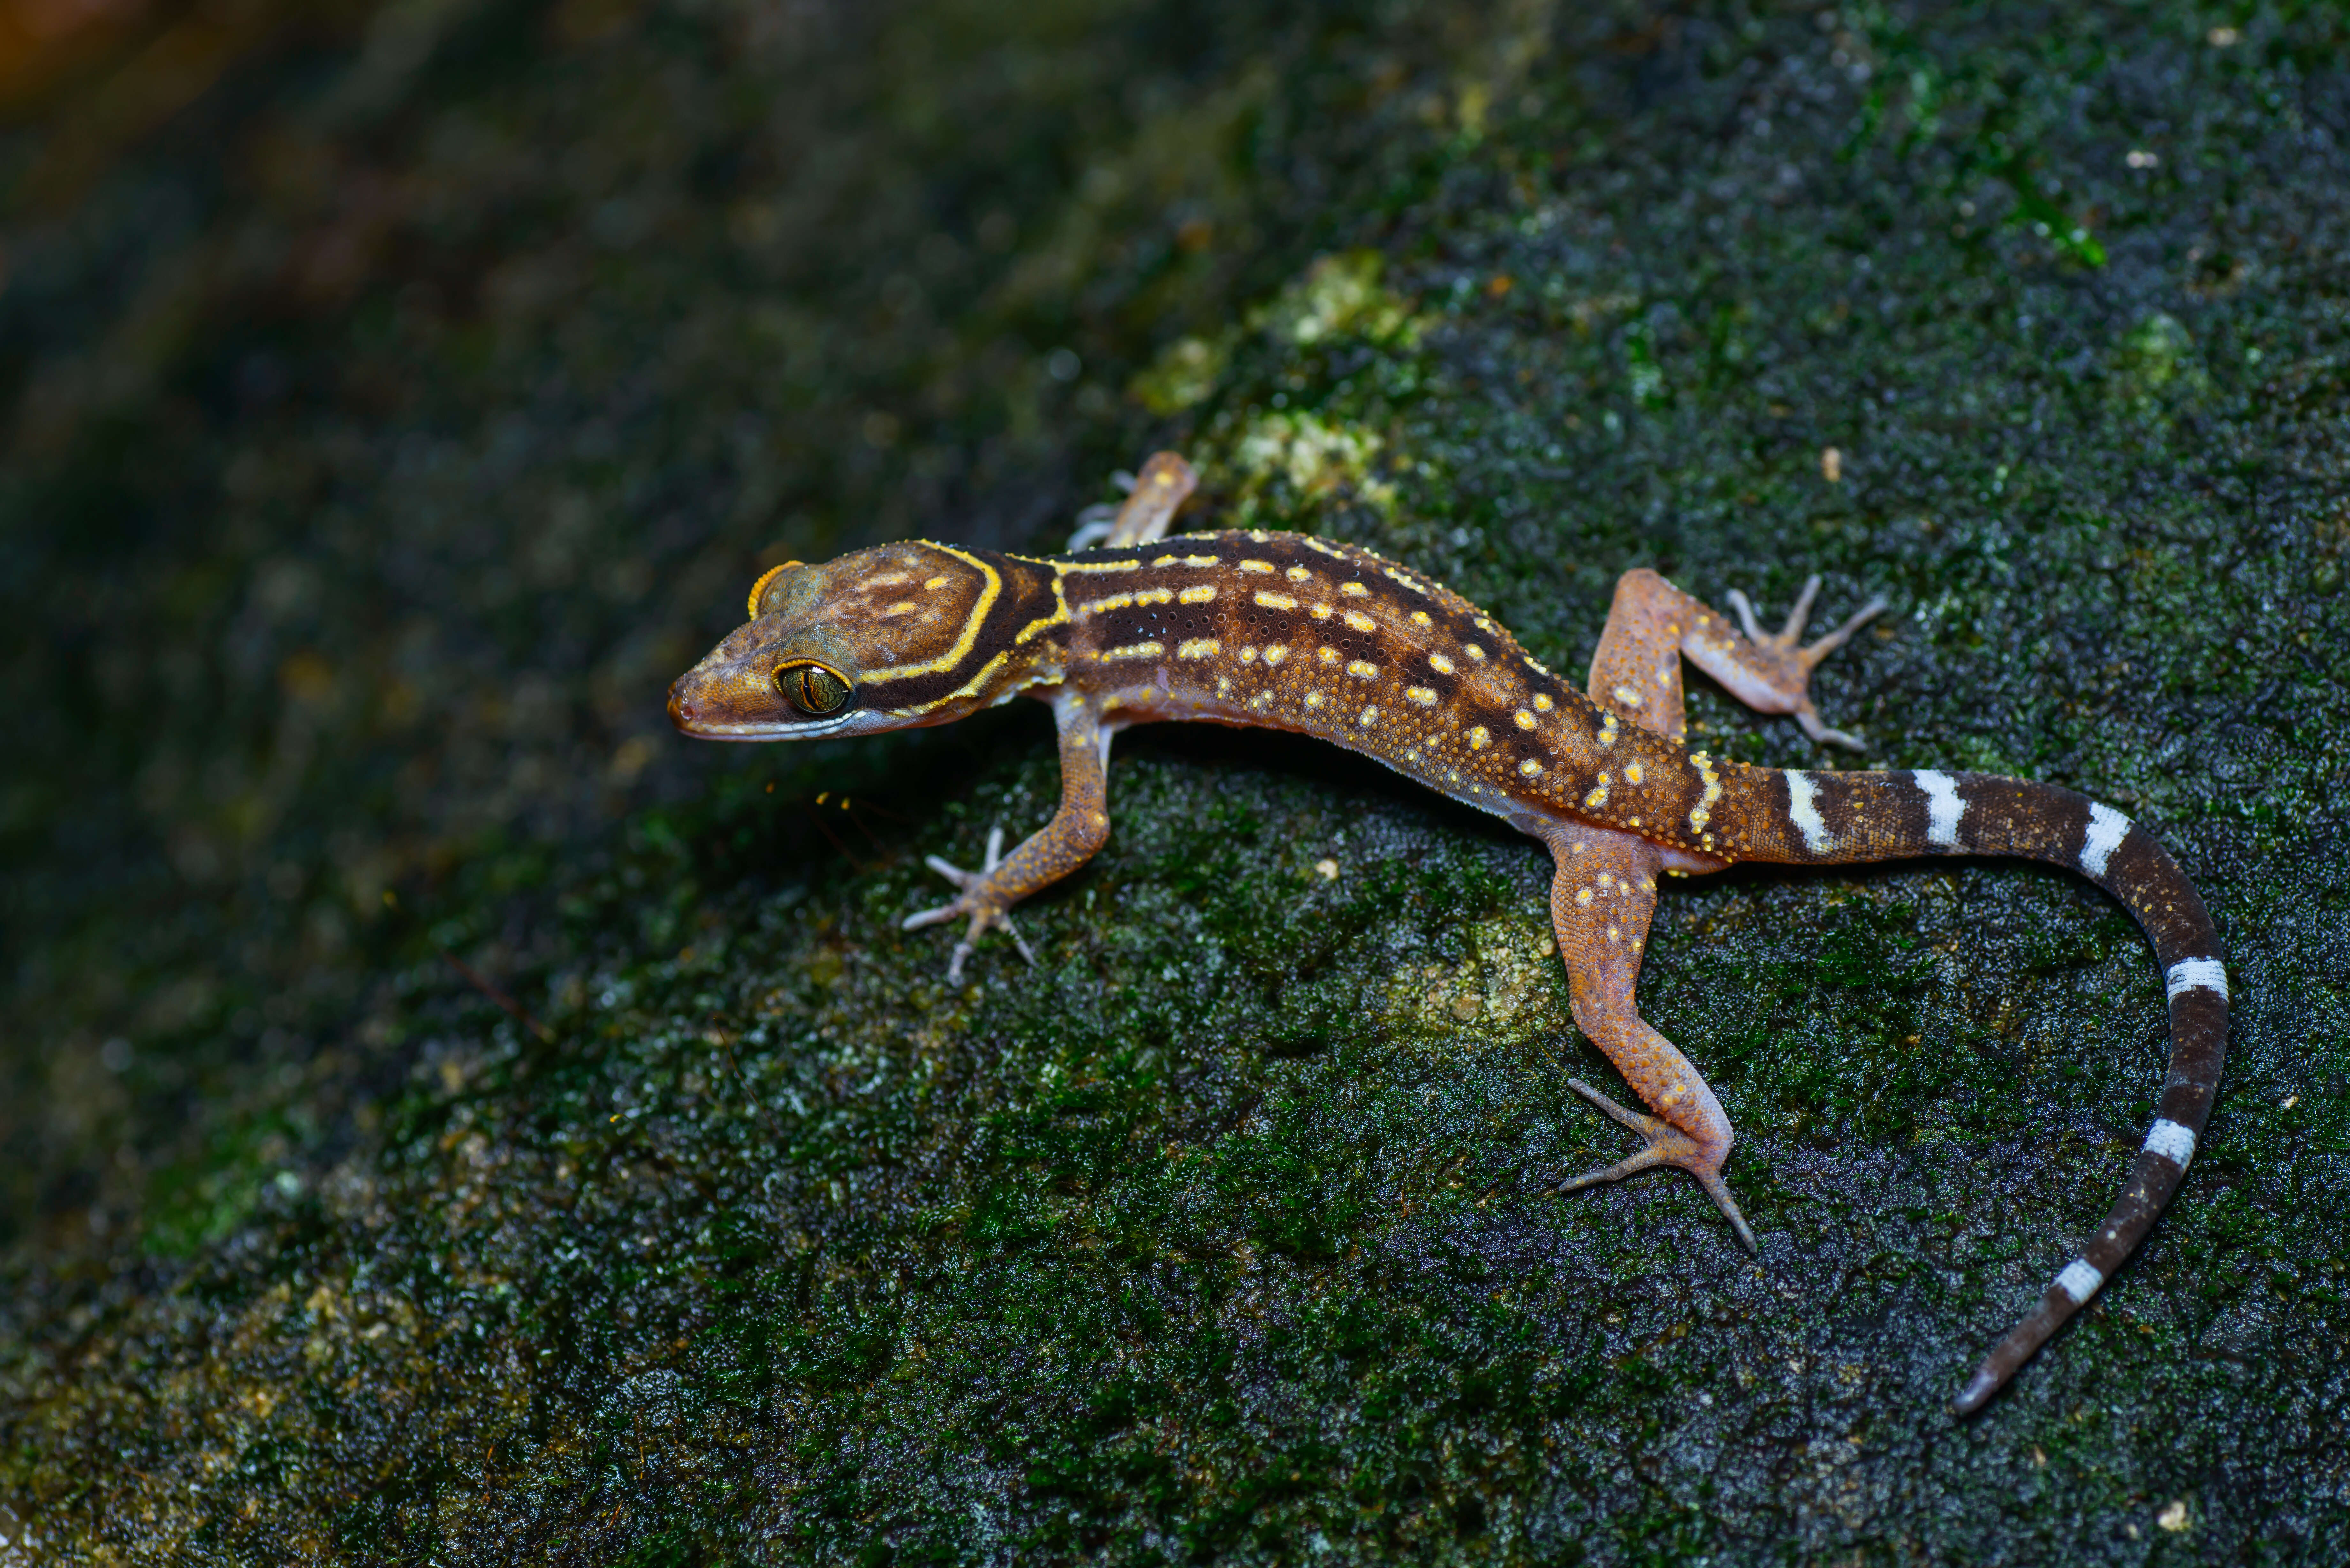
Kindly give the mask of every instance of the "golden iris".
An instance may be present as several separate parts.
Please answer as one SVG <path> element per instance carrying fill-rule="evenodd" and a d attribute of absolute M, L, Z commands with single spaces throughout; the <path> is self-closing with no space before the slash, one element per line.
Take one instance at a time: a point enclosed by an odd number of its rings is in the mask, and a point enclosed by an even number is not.
<path fill-rule="evenodd" d="M 837 673 L 819 664 L 795 664 L 777 670 L 774 680 L 785 701 L 800 713 L 812 717 L 821 717 L 837 711 L 849 700 L 849 686 Z"/>

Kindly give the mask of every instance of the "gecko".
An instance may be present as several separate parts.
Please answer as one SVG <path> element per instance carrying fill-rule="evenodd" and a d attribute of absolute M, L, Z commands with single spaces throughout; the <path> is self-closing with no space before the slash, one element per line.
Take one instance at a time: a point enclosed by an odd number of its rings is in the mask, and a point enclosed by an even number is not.
<path fill-rule="evenodd" d="M 1575 1022 L 1648 1109 L 1634 1110 L 1573 1077 L 1569 1086 L 1639 1141 L 1629 1157 L 1563 1183 L 1565 1191 L 1663 1168 L 1693 1177 L 1750 1252 L 1756 1241 L 1723 1175 L 1734 1128 L 1694 1064 L 1640 1016 L 1636 990 L 1661 877 L 1706 875 L 1744 861 L 1820 867 L 1942 855 L 2021 857 L 2077 871 L 2128 909 L 2148 939 L 2166 983 L 2171 1056 L 2153 1121 L 2106 1219 L 2023 1318 L 1991 1349 L 1951 1405 L 1961 1417 L 1981 1409 L 2131 1255 L 2178 1189 L 2209 1115 L 2225 1056 L 2230 996 L 2222 948 L 2198 893 L 2161 845 L 2119 810 L 2058 786 L 1971 772 L 1784 770 L 1746 764 L 1687 744 L 1683 660 L 1758 713 L 1792 716 L 1814 742 L 1858 747 L 1857 738 L 1825 725 L 1808 694 L 1811 670 L 1885 605 L 1877 600 L 1809 646 L 1801 639 L 1819 579 L 1812 578 L 1781 632 L 1765 634 L 1742 594 L 1728 596 L 1740 624 L 1645 567 L 1623 574 L 1582 690 L 1542 665 L 1493 618 L 1426 575 L 1353 545 L 1266 529 L 1168 534 L 1197 476 L 1178 453 L 1150 459 L 1100 546 L 1034 557 L 921 541 L 879 545 L 818 566 L 786 562 L 756 579 L 745 623 L 671 687 L 669 715 L 685 735 L 728 742 L 834 738 L 943 724 L 1024 695 L 1048 703 L 1057 725 L 1062 797 L 1050 822 L 1005 856 L 997 827 L 976 870 L 928 857 L 958 895 L 904 919 L 907 929 L 962 921 L 947 977 L 958 982 L 982 933 L 999 929 L 1034 962 L 1010 916 L 1014 904 L 1084 866 L 1108 840 L 1107 762 L 1114 735 L 1141 722 L 1190 721 L 1301 732 L 1363 754 L 1452 799 L 1498 816 L 1542 843 L 1555 864 L 1549 906 Z"/>

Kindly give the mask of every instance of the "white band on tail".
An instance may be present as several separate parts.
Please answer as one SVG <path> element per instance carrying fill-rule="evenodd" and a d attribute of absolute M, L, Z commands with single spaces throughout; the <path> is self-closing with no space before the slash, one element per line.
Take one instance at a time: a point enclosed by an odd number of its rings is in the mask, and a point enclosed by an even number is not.
<path fill-rule="evenodd" d="M 2225 1002 L 2230 1001 L 2224 964 L 2219 960 L 2204 958 L 2182 960 L 2167 971 L 2167 1000 L 2175 1001 L 2185 992 L 2199 988 L 2213 991 Z"/>
<path fill-rule="evenodd" d="M 1954 781 L 1945 773 L 1929 770 L 1913 772 L 1910 778 L 1926 797 L 1929 804 L 1928 839 L 1939 847 L 1959 848 L 1959 826 L 1968 805 L 1960 794 Z"/>
<path fill-rule="evenodd" d="M 2166 1118 L 2158 1118 L 2154 1122 L 2143 1146 L 2144 1151 L 2167 1158 L 2184 1169 L 2191 1162 L 2197 1141 L 2196 1133 L 2182 1125 Z"/>
<path fill-rule="evenodd" d="M 2054 1285 L 2077 1303 L 2085 1303 L 2104 1284 L 2105 1277 L 2098 1270 L 2083 1260 L 2074 1260 L 2056 1278 Z"/>
<path fill-rule="evenodd" d="M 1816 785 L 1807 774 L 1790 770 L 1784 774 L 1788 787 L 1790 819 L 1801 832 L 1807 848 L 1816 854 L 1827 853 L 1834 846 L 1834 840 L 1815 806 Z"/>
<path fill-rule="evenodd" d="M 2131 819 L 2104 804 L 2090 804 L 2088 820 L 2079 857 L 2079 865 L 2091 877 L 2101 877 L 2105 873 L 2109 857 L 2120 845 L 2131 828 Z"/>

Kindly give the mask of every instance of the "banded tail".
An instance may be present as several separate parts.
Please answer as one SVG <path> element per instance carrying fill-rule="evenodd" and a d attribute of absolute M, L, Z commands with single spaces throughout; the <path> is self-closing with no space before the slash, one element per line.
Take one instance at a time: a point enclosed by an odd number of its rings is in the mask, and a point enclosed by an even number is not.
<path fill-rule="evenodd" d="M 1833 774 L 1756 770 L 1743 774 L 1754 828 L 1739 858 L 1805 864 L 1854 863 L 1937 854 L 2016 857 L 2075 869 L 2121 901 L 2146 931 L 2166 980 L 2173 1053 L 2157 1113 L 2123 1190 L 2089 1245 L 2056 1276 L 2037 1307 L 1990 1352 L 1953 1406 L 1960 1416 L 1976 1412 L 2095 1293 L 2136 1248 L 2175 1193 L 2205 1125 L 2221 1073 L 2227 1043 L 2229 992 L 2220 945 L 2201 899 L 2165 849 L 2119 811 L 2063 788 L 1992 775 L 1926 771 Z M 1783 823 L 1776 836 L 1764 824 Z"/>

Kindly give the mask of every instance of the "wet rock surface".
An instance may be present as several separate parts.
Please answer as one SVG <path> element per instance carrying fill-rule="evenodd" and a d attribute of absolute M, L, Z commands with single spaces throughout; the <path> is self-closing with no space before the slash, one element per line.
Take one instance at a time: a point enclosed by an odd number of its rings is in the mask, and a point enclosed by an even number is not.
<path fill-rule="evenodd" d="M 0 140 L 14 178 L 0 340 L 12 401 L 0 494 L 6 977 L 0 1026 L 0 1562 L 2338 1562 L 2350 1544 L 2345 1370 L 2350 942 L 2345 834 L 2350 369 L 2343 278 L 2350 88 L 2338 22 L 2032 7 L 1101 6 L 563 5 L 243 19 L 209 91 L 130 49 Z M 1109 847 L 1022 916 L 1037 968 L 991 940 L 950 990 L 944 935 L 896 929 L 939 891 L 922 862 L 1041 822 L 1057 785 L 1041 710 L 855 746 L 697 748 L 666 732 L 661 688 L 732 624 L 760 567 L 906 535 L 1046 547 L 1154 446 L 1203 468 L 1198 523 L 1310 528 L 1410 561 L 1492 609 L 1555 669 L 1581 669 L 1627 567 L 1780 609 L 1818 571 L 1829 616 L 1882 592 L 1895 609 L 1822 670 L 1819 704 L 1882 764 L 2007 771 L 2085 790 L 2151 826 L 2194 876 L 2230 948 L 2236 1043 L 2206 1144 L 2147 1249 L 1980 1420 L 1954 1423 L 1944 1402 L 2105 1210 L 2148 1118 L 2164 1057 L 2160 981 L 2127 918 L 2084 882 L 2002 862 L 1729 876 L 1669 888 L 1647 961 L 1644 1008 L 1707 1072 L 1742 1135 L 1729 1174 L 1763 1244 L 1748 1259 L 1686 1181 L 1546 1195 L 1624 1143 L 1564 1082 L 1610 1075 L 1570 1026 L 1533 845 L 1353 758 L 1281 737 L 1168 727 L 1120 738 Z M 1697 681 L 1692 726 L 1715 751 L 1775 765 L 1848 766 Z"/>

